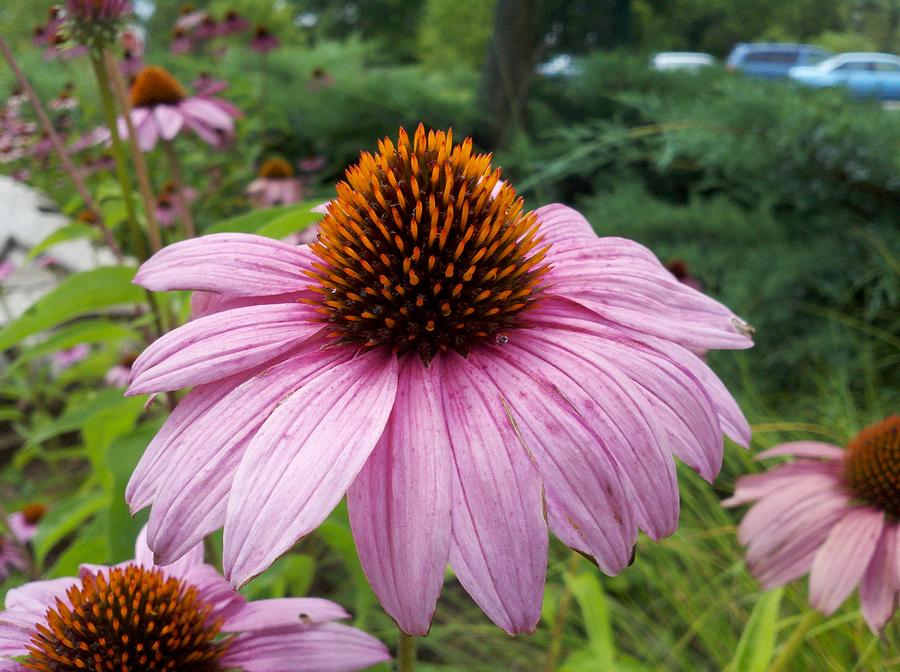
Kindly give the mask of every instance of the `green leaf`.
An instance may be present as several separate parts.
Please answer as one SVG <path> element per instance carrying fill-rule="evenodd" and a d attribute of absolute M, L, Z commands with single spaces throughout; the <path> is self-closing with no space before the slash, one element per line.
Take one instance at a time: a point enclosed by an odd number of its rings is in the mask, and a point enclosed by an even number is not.
<path fill-rule="evenodd" d="M 250 600 L 285 597 L 285 596 L 298 597 L 306 594 L 312 582 L 315 572 L 315 560 L 311 555 L 291 553 L 281 557 L 264 573 L 242 589 L 241 593 Z"/>
<path fill-rule="evenodd" d="M 303 230 L 322 219 L 322 213 L 312 212 L 312 208 L 318 205 L 318 201 L 307 201 L 297 205 L 291 210 L 279 216 L 265 224 L 255 231 L 256 234 L 276 239 L 282 239 L 291 234 Z"/>
<path fill-rule="evenodd" d="M 71 276 L 25 311 L 22 315 L 0 331 L 0 351 L 5 350 L 30 335 L 55 326 L 80 315 L 117 305 L 139 302 L 143 297 L 143 290 L 131 282 L 136 271 L 131 267 L 116 266 L 100 268 Z"/>
<path fill-rule="evenodd" d="M 102 516 L 99 517 L 84 527 L 77 538 L 60 554 L 48 572 L 48 578 L 57 578 L 77 575 L 81 564 L 107 564 L 109 560 L 109 552 L 106 539 L 103 535 Z"/>
<path fill-rule="evenodd" d="M 54 231 L 30 250 L 26 258 L 29 261 L 34 259 L 39 255 L 48 249 L 60 243 L 79 238 L 86 237 L 96 237 L 97 230 L 88 225 L 80 222 L 73 222 Z"/>
<path fill-rule="evenodd" d="M 96 416 L 105 413 L 113 416 L 120 413 L 130 414 L 142 408 L 144 400 L 140 397 L 124 397 L 120 389 L 107 389 L 77 400 L 68 407 L 62 415 L 39 427 L 33 432 L 25 437 L 28 444 L 37 444 L 64 433 L 80 429 Z"/>
<path fill-rule="evenodd" d="M 354 607 L 355 613 L 355 624 L 359 627 L 363 627 L 368 612 L 375 602 L 375 596 L 362 569 L 356 550 L 347 515 L 346 502 L 342 502 L 320 526 L 316 532 L 321 539 L 340 555 L 353 581 L 356 600 Z"/>
<path fill-rule="evenodd" d="M 783 590 L 780 588 L 763 594 L 757 602 L 744 629 L 735 654 L 727 669 L 733 672 L 764 672 L 773 658 L 776 636 L 776 627 Z"/>
<path fill-rule="evenodd" d="M 35 358 L 83 343 L 102 343 L 113 344 L 128 339 L 137 341 L 141 338 L 137 331 L 120 323 L 104 319 L 92 319 L 78 322 L 64 327 L 53 333 L 44 341 L 26 350 L 13 364 L 11 368 L 15 368 Z"/>
<path fill-rule="evenodd" d="M 275 219 L 297 208 L 292 205 L 253 211 L 227 219 L 204 230 L 204 234 L 230 232 L 253 233 Z"/>
<path fill-rule="evenodd" d="M 34 551 L 38 562 L 42 562 L 53 547 L 71 533 L 78 529 L 85 521 L 102 509 L 109 503 L 106 494 L 98 490 L 91 490 L 73 496 L 55 503 L 40 523 L 36 534 L 32 542 Z"/>
<path fill-rule="evenodd" d="M 592 571 L 588 570 L 574 576 L 566 575 L 565 579 L 580 608 L 589 642 L 589 647 L 595 669 L 611 670 L 615 668 L 616 651 L 610 618 L 608 602 L 604 591 L 597 577 Z"/>

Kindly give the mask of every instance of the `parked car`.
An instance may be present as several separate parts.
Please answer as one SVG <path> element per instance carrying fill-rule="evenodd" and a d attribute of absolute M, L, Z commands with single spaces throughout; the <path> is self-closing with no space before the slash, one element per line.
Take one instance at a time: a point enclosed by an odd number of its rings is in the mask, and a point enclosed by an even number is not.
<path fill-rule="evenodd" d="M 715 64 L 715 58 L 710 54 L 699 52 L 661 52 L 654 55 L 651 62 L 652 67 L 657 70 L 669 71 L 670 70 L 680 70 L 695 71 Z"/>
<path fill-rule="evenodd" d="M 828 59 L 814 66 L 795 67 L 791 69 L 789 75 L 792 79 L 809 86 L 820 88 L 842 86 L 847 88 L 854 96 L 875 98 L 881 100 L 900 100 L 900 57 L 891 54 L 875 53 L 844 53 Z"/>
<path fill-rule="evenodd" d="M 740 71 L 748 75 L 768 79 L 786 79 L 791 68 L 798 66 L 815 65 L 833 54 L 816 46 L 806 44 L 762 43 L 748 44 L 742 43 L 735 46 L 729 55 L 726 64 L 727 69 Z"/>

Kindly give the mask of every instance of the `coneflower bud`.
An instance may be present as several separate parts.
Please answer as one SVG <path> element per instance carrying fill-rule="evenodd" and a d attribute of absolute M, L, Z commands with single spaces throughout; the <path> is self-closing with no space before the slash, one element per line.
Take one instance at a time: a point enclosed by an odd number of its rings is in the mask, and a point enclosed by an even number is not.
<path fill-rule="evenodd" d="M 70 37 L 76 42 L 89 47 L 98 49 L 108 45 L 114 45 L 118 34 L 122 26 L 124 18 L 131 14 L 133 10 L 130 0 L 66 0 L 65 4 L 67 29 Z"/>

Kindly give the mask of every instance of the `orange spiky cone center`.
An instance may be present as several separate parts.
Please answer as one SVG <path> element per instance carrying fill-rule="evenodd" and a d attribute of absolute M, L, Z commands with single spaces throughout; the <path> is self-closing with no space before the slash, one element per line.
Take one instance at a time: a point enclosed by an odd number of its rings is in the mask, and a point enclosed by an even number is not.
<path fill-rule="evenodd" d="M 862 502 L 881 509 L 895 519 L 900 519 L 900 415 L 891 415 L 880 422 L 870 426 L 860 432 L 846 447 L 843 476 L 845 482 L 850 489 Z"/>
<path fill-rule="evenodd" d="M 284 159 L 279 157 L 274 157 L 266 160 L 261 166 L 259 172 L 260 177 L 268 179 L 286 179 L 294 176 L 294 171 L 290 163 Z"/>
<path fill-rule="evenodd" d="M 132 107 L 152 107 L 165 104 L 174 105 L 188 97 L 186 91 L 176 79 L 166 70 L 158 66 L 147 66 L 138 73 L 131 88 L 130 99 Z"/>

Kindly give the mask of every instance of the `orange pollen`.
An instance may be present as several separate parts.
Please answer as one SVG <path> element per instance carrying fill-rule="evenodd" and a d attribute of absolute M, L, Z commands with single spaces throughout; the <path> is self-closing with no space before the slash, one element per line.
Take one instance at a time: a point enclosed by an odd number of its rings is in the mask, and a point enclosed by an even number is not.
<path fill-rule="evenodd" d="M 323 315 L 337 341 L 365 347 L 388 345 L 397 353 L 416 351 L 426 364 L 439 352 L 452 349 L 465 356 L 473 346 L 523 324 L 523 313 L 539 299 L 542 279 L 550 267 L 542 261 L 549 246 L 543 243 L 535 213 L 523 213 L 524 201 L 510 184 L 500 182 L 500 170 L 492 168 L 490 155 L 474 153 L 471 137 L 454 145 L 451 131 L 426 131 L 421 124 L 411 139 L 403 128 L 395 145 L 389 137 L 378 143 L 378 153 L 363 152 L 358 163 L 349 168 L 320 225 L 319 237 L 310 247 L 321 261 L 309 275 L 317 281 Z"/>
<path fill-rule="evenodd" d="M 26 523 L 30 525 L 35 525 L 43 518 L 47 511 L 47 506 L 42 503 L 31 503 L 24 507 L 21 512 Z"/>
<path fill-rule="evenodd" d="M 23 665 L 27 669 L 43 672 L 74 672 L 90 670 L 115 670 L 121 672 L 218 672 L 224 669 L 219 662 L 232 640 L 219 637 L 222 620 L 210 618 L 213 606 L 201 599 L 196 588 L 176 578 L 166 576 L 159 570 L 130 565 L 124 568 L 114 568 L 95 574 L 89 573 L 77 584 L 67 590 L 68 604 L 59 599 L 47 611 L 45 623 L 36 624 Z"/>
<path fill-rule="evenodd" d="M 260 168 L 259 173 L 260 177 L 268 179 L 286 179 L 294 176 L 294 172 L 290 163 L 284 159 L 279 157 L 273 157 L 264 161 Z"/>
<path fill-rule="evenodd" d="M 187 98 L 187 93 L 178 81 L 166 70 L 158 66 L 147 66 L 138 73 L 131 88 L 130 99 L 132 107 L 153 107 L 159 105 L 174 105 Z"/>
<path fill-rule="evenodd" d="M 846 447 L 843 470 L 843 480 L 860 501 L 885 511 L 893 519 L 900 519 L 900 415 L 895 414 L 862 430 Z"/>

